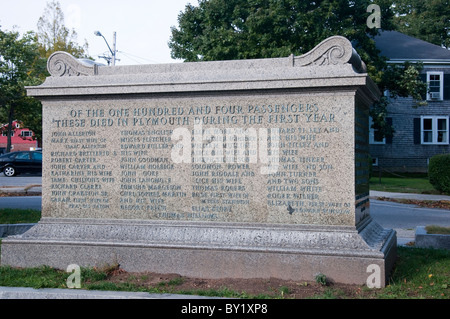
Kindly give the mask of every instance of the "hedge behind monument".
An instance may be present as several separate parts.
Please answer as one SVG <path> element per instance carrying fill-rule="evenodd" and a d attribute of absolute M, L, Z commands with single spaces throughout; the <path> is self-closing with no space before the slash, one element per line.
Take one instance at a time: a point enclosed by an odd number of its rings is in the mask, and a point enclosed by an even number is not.
<path fill-rule="evenodd" d="M 442 155 L 437 155 L 432 157 L 429 162 L 429 168 L 428 172 L 429 180 L 435 189 L 446 194 L 450 194 L 450 154 L 444 154 Z"/>

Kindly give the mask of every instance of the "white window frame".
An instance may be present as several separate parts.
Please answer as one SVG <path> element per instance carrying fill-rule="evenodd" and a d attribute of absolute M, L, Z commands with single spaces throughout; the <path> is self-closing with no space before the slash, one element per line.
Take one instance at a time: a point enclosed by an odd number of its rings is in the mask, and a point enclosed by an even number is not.
<path fill-rule="evenodd" d="M 21 136 L 24 137 L 32 137 L 33 135 L 32 131 L 21 131 Z"/>
<path fill-rule="evenodd" d="M 5 130 L 2 132 L 2 136 L 5 136 L 6 138 L 7 134 L 7 130 Z M 15 132 L 13 129 L 11 132 L 11 137 L 14 137 L 15 133 Z"/>
<path fill-rule="evenodd" d="M 444 88 L 444 72 L 438 71 L 431 71 L 427 72 L 427 85 L 429 90 L 430 82 L 431 81 L 430 79 L 432 75 L 439 75 L 440 79 L 440 86 L 439 97 L 437 98 L 432 98 L 430 92 L 427 92 L 427 100 L 430 101 L 441 101 L 443 100 Z"/>
<path fill-rule="evenodd" d="M 449 145 L 449 117 L 447 116 L 421 116 L 421 144 L 426 145 Z M 432 126 L 431 130 L 432 134 L 432 141 L 430 142 L 425 142 L 424 139 L 424 120 L 426 120 L 427 119 L 431 119 L 432 121 Z M 442 119 L 446 121 L 445 142 L 438 142 L 438 120 L 442 120 Z"/>
<path fill-rule="evenodd" d="M 372 117 L 369 117 L 369 144 L 375 144 L 382 145 L 386 144 L 386 138 L 384 137 L 382 141 L 376 141 L 375 138 L 375 132 L 376 130 L 372 127 L 374 123 Z"/>

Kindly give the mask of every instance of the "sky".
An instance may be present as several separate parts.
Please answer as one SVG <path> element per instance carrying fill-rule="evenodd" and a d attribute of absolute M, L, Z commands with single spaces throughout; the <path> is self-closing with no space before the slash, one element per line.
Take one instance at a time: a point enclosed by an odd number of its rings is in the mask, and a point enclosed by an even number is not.
<path fill-rule="evenodd" d="M 100 31 L 112 49 L 113 46 L 113 35 L 116 31 L 117 65 L 155 64 L 160 63 L 176 63 L 182 61 L 171 59 L 168 44 L 171 26 L 178 26 L 177 18 L 180 12 L 184 11 L 186 5 L 190 3 L 194 5 L 198 4 L 198 0 L 59 0 L 65 19 L 65 26 L 77 32 L 77 44 L 82 45 L 86 40 L 88 44 L 88 54 L 98 62 L 106 65 L 106 60 L 97 57 L 109 52 L 107 45 L 102 37 L 94 35 L 94 31 Z M 0 0 L 0 28 L 4 31 L 16 30 L 22 34 L 28 31 L 37 31 L 37 22 L 44 13 L 45 7 L 50 0 Z"/>

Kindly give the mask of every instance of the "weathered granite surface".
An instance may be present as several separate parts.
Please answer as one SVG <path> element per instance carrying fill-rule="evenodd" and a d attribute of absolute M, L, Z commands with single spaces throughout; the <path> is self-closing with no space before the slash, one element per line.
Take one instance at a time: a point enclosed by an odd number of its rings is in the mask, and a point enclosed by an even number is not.
<path fill-rule="evenodd" d="M 2 263 L 20 266 L 47 264 L 63 268 L 72 263 L 84 265 L 119 262 L 121 266 L 130 271 L 146 270 L 212 278 L 229 277 L 274 277 L 311 280 L 318 271 L 335 281 L 365 284 L 368 275 L 367 267 L 372 264 L 379 265 L 383 279 L 387 278 L 395 257 L 396 240 L 394 231 L 384 229 L 371 219 L 368 182 L 368 108 L 381 94 L 366 73 L 365 66 L 347 39 L 338 36 L 327 39 L 303 56 L 272 59 L 106 67 L 75 59 L 61 51 L 49 57 L 48 68 L 51 75 L 42 85 L 28 88 L 28 95 L 38 97 L 43 104 L 44 149 L 43 182 L 43 219 L 25 234 L 4 240 L 2 246 Z"/>

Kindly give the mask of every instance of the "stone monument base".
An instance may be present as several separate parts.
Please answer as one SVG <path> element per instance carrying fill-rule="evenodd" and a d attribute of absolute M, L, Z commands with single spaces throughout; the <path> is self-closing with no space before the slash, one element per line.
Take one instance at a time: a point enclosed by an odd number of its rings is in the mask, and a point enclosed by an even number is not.
<path fill-rule="evenodd" d="M 99 266 L 119 264 L 122 269 L 131 272 L 148 271 L 162 273 L 175 273 L 185 276 L 204 278 L 268 278 L 272 277 L 289 280 L 312 281 L 317 273 L 322 273 L 332 282 L 365 285 L 373 270 L 368 266 L 374 264 L 379 265 L 381 286 L 385 285 L 395 260 L 397 243 L 395 230 L 384 229 L 369 217 L 356 227 L 342 226 L 289 225 L 267 224 L 147 221 L 139 220 L 111 220 L 43 218 L 39 223 L 24 234 L 5 238 L 2 243 L 1 264 L 22 267 L 29 267 L 45 265 L 65 270 L 69 264 L 77 264 L 81 266 Z"/>

